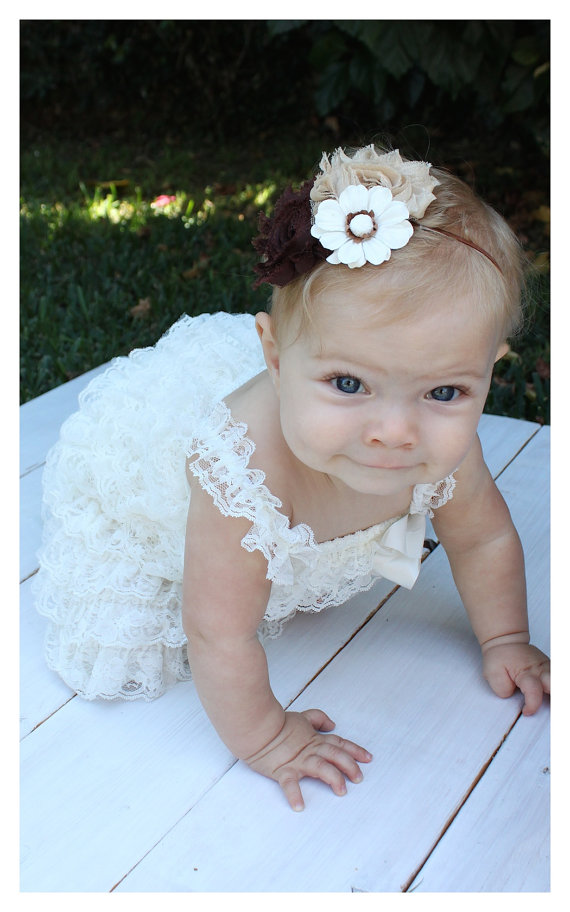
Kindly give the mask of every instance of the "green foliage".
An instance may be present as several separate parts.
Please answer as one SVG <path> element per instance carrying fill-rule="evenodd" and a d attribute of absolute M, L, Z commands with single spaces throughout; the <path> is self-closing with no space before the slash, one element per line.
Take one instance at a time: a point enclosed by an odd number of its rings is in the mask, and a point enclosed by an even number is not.
<path fill-rule="evenodd" d="M 541 110 L 547 100 L 549 83 L 549 27 L 547 21 L 446 20 L 428 21 L 406 20 L 337 20 L 333 21 L 269 22 L 270 34 L 301 33 L 311 42 L 309 60 L 316 78 L 314 95 L 317 113 L 322 117 L 356 107 L 360 113 L 367 104 L 381 123 L 389 123 L 396 117 L 432 108 L 469 103 L 474 116 L 489 124 L 500 125 L 509 115 L 532 111 L 539 119 L 537 130 L 541 136 L 546 127 Z"/>
<path fill-rule="evenodd" d="M 199 130 L 219 139 L 232 133 L 240 135 L 293 116 L 299 102 L 297 91 L 307 75 L 304 54 L 290 54 L 290 47 L 277 36 L 271 41 L 264 21 L 230 20 L 36 20 L 21 22 L 21 93 L 23 122 L 53 127 L 71 136 L 74 126 L 70 111 L 79 119 L 83 135 L 112 131 L 125 136 L 134 128 L 142 135 L 175 134 Z"/>
<path fill-rule="evenodd" d="M 526 325 L 522 332 L 512 340 L 511 350 L 496 366 L 485 410 L 489 413 L 523 418 L 543 424 L 550 424 L 550 331 L 549 284 L 547 272 L 535 271 L 529 278 L 526 291 L 527 307 Z"/>
<path fill-rule="evenodd" d="M 367 20 L 88 20 L 24 20 L 21 25 L 21 92 L 23 121 L 72 128 L 69 111 L 82 119 L 82 129 L 123 130 L 127 110 L 130 124 L 145 133 L 159 129 L 169 132 L 201 129 L 219 138 L 262 130 L 301 118 L 336 116 L 361 126 L 372 123 L 391 129 L 412 117 L 453 126 L 468 104 L 471 119 L 482 129 L 513 122 L 533 133 L 540 142 L 547 143 L 549 72 L 549 20 Z"/>

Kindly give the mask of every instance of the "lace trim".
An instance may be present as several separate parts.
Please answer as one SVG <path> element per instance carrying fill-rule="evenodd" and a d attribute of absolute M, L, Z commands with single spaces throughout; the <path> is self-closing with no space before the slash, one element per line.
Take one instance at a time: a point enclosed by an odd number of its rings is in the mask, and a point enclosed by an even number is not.
<path fill-rule="evenodd" d="M 261 470 L 249 468 L 249 461 L 256 445 L 247 437 L 247 425 L 234 420 L 224 402 L 218 402 L 211 412 L 208 433 L 191 438 L 188 454 L 188 467 L 223 515 L 251 519 L 252 525 L 240 543 L 248 551 L 260 550 L 268 562 L 267 578 L 286 584 L 294 583 L 294 572 L 288 552 L 291 547 L 297 551 L 304 548 L 317 549 L 313 532 L 307 524 L 290 525 L 288 517 L 279 511 L 283 504 L 265 485 L 265 473 Z"/>
<path fill-rule="evenodd" d="M 411 513 L 426 513 L 431 519 L 434 515 L 433 511 L 439 508 L 452 499 L 454 490 L 456 485 L 456 480 L 453 473 L 445 478 L 434 484 L 419 484 L 415 486 L 409 511 Z"/>

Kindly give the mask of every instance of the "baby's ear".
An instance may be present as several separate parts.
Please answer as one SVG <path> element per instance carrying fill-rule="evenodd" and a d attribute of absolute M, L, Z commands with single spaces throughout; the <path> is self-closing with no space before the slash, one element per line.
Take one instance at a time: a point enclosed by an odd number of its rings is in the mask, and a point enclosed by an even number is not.
<path fill-rule="evenodd" d="M 510 349 L 508 342 L 504 342 L 499 345 L 495 359 L 495 363 L 505 356 Z"/>
<path fill-rule="evenodd" d="M 265 312 L 261 312 L 256 315 L 255 320 L 256 328 L 262 345 L 265 361 L 270 375 L 276 386 L 279 378 L 279 350 L 275 336 L 273 322 L 269 314 Z"/>

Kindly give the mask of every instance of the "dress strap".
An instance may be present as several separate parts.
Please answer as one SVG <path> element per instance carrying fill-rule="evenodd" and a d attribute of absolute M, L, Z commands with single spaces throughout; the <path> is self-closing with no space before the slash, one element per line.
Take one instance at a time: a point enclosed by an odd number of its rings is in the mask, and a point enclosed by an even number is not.
<path fill-rule="evenodd" d="M 431 519 L 434 515 L 433 511 L 439 508 L 448 502 L 453 496 L 453 492 L 456 485 L 456 480 L 453 473 L 443 479 L 435 483 L 419 484 L 415 486 L 409 511 L 411 513 L 426 513 Z"/>

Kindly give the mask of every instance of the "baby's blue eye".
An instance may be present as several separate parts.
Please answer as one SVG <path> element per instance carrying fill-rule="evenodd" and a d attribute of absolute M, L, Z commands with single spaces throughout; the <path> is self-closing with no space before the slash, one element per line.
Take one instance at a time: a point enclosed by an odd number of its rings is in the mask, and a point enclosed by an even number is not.
<path fill-rule="evenodd" d="M 351 394 L 358 393 L 362 385 L 358 379 L 350 376 L 341 376 L 333 378 L 333 385 L 341 392 Z"/>
<path fill-rule="evenodd" d="M 440 402 L 447 402 L 453 400 L 460 394 L 460 390 L 451 386 L 441 386 L 430 391 L 429 397 Z"/>

